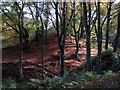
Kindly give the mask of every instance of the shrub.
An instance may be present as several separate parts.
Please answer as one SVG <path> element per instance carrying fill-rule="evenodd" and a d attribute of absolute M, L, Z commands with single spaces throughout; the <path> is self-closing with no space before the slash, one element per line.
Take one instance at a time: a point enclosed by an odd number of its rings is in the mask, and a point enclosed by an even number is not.
<path fill-rule="evenodd" d="M 115 71 L 119 71 L 120 69 L 120 59 L 118 54 L 113 52 L 113 51 L 108 49 L 108 50 L 103 51 L 101 55 L 101 67 L 102 71 L 104 71 L 111 70 L 115 72 Z M 92 58 L 93 69 L 96 71 L 96 64 L 97 66 L 96 61 L 98 60 L 98 56 L 96 56 Z"/>
<path fill-rule="evenodd" d="M 111 70 L 109 70 L 105 72 L 104 75 L 105 76 L 109 76 L 113 75 L 113 71 Z"/>
<path fill-rule="evenodd" d="M 30 88 L 48 88 L 59 87 L 57 86 L 61 85 L 62 81 L 62 78 L 61 77 L 47 78 L 47 77 L 43 80 L 35 79 L 31 79 L 31 82 L 26 85 Z"/>
<path fill-rule="evenodd" d="M 2 84 L 2 87 L 3 89 L 8 88 L 16 88 L 17 86 L 17 84 L 15 80 L 10 77 L 9 78 L 4 80 Z"/>
<path fill-rule="evenodd" d="M 96 75 L 98 74 L 94 72 L 86 72 L 84 73 L 85 77 L 84 75 L 86 81 L 87 80 L 92 80 L 100 76 Z"/>
<path fill-rule="evenodd" d="M 31 87 L 28 87 L 26 83 L 18 83 L 15 81 L 16 80 L 10 77 L 8 78 L 3 80 L 2 86 L 2 90 L 9 90 L 16 89 L 14 90 L 18 89 L 22 90 L 20 89 L 25 90 L 29 90 L 27 89 Z"/>

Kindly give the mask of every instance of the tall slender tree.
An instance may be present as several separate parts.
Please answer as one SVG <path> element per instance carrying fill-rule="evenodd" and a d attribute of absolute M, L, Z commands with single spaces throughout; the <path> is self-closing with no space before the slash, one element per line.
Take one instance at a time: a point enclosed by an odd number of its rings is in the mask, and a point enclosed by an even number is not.
<path fill-rule="evenodd" d="M 75 2 L 74 0 L 73 7 L 74 11 L 73 18 L 73 28 L 75 36 L 76 48 L 75 57 L 78 58 L 79 45 L 78 34 L 78 32 L 76 30 L 76 14 L 75 10 L 76 12 L 75 7 Z"/>
<path fill-rule="evenodd" d="M 80 45 L 79 42 L 79 37 L 80 27 L 77 31 L 76 28 L 76 13 L 75 4 L 76 6 L 75 2 L 74 0 L 73 7 L 74 11 L 73 18 L 73 28 L 75 36 L 76 48 L 75 56 L 77 60 L 78 58 L 78 54 Z M 79 23 L 79 25 L 80 25 L 80 24 Z"/>
<path fill-rule="evenodd" d="M 45 19 L 44 23 L 45 27 L 45 43 L 47 43 L 47 40 L 48 28 L 49 17 L 50 11 L 49 2 L 46 2 L 45 5 L 45 14 L 44 14 L 46 19 Z"/>
<path fill-rule="evenodd" d="M 61 43 L 60 49 L 61 53 L 61 69 L 60 74 L 62 78 L 64 75 L 64 49 L 65 43 L 65 39 L 66 35 L 65 37 L 66 33 L 66 2 L 63 2 L 63 10 L 62 14 L 63 14 L 62 27 L 61 35 L 60 39 Z"/>
<path fill-rule="evenodd" d="M 63 77 L 64 75 L 64 49 L 65 45 L 66 31 L 66 2 L 62 2 L 63 5 L 62 10 L 62 16 L 61 21 L 62 19 L 60 26 L 61 24 L 61 30 L 59 30 L 59 19 L 58 14 L 59 16 L 58 9 L 58 4 L 60 3 L 56 2 L 55 4 L 55 8 L 56 20 L 56 28 L 57 34 L 58 44 L 60 51 L 60 57 L 61 67 L 60 76 Z"/>
<path fill-rule="evenodd" d="M 108 49 L 109 37 L 109 31 L 110 27 L 109 29 L 110 25 L 110 15 L 112 2 L 109 2 L 108 5 L 109 6 L 108 9 L 107 18 L 106 31 L 106 36 L 105 49 Z"/>
<path fill-rule="evenodd" d="M 14 3 L 14 4 L 16 7 L 18 11 L 17 10 L 18 16 L 18 26 L 20 34 L 19 33 L 20 46 L 20 60 L 19 64 L 20 62 L 19 67 L 20 76 L 19 74 L 20 77 L 20 80 L 24 79 L 23 78 L 23 69 L 21 68 L 23 68 L 22 64 L 23 54 L 23 42 L 22 44 L 23 38 L 22 40 L 23 34 L 23 11 L 24 5 L 22 1 L 22 7 L 19 6 L 17 2 Z"/>
<path fill-rule="evenodd" d="M 86 2 L 83 2 L 84 16 L 84 21 L 85 19 L 84 23 L 85 22 L 84 28 L 85 26 L 86 36 L 86 49 L 87 47 L 86 52 L 86 56 L 87 64 L 87 68 L 90 72 L 92 69 L 90 58 L 91 58 L 90 51 L 90 26 L 88 26 L 87 21 L 87 11 Z M 90 11 L 89 14 L 90 15 Z M 90 9 L 90 6 L 89 7 Z M 91 16 L 89 16 L 89 17 L 90 17 Z"/>
<path fill-rule="evenodd" d="M 100 27 L 100 1 L 98 0 L 98 6 L 97 10 L 98 22 L 98 41 L 97 39 L 98 43 L 98 54 L 97 67 L 98 74 L 101 74 L 101 58 L 102 44 L 102 31 Z"/>
<path fill-rule="evenodd" d="M 117 30 L 116 36 L 114 42 L 114 50 L 112 51 L 116 52 L 118 47 L 118 45 L 120 38 L 120 11 L 119 9 L 118 15 L 118 19 L 117 23 L 118 21 Z"/>
<path fill-rule="evenodd" d="M 42 3 L 38 2 L 34 2 L 34 5 L 36 9 L 36 11 L 38 14 L 38 18 L 40 18 L 41 26 L 42 27 L 39 26 L 37 27 L 40 27 L 39 32 L 38 30 L 39 34 L 38 32 L 39 36 L 38 34 L 39 37 L 38 37 L 40 45 L 41 44 L 42 44 L 42 48 L 41 53 L 42 51 L 41 55 L 41 59 L 42 69 L 42 76 L 44 80 L 44 25 L 42 16 L 44 8 L 44 2 Z M 39 23 L 38 25 L 40 25 Z M 40 31 L 40 29 L 41 29 L 41 30 Z"/>

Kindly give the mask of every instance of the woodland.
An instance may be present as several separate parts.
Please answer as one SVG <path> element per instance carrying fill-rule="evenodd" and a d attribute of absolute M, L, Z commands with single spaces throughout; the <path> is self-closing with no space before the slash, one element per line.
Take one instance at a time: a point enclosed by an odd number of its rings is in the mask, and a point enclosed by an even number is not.
<path fill-rule="evenodd" d="M 7 90 L 13 88 L 21 88 L 21 90 L 31 90 L 36 89 L 34 90 L 49 89 L 58 89 L 83 88 L 88 89 L 93 88 L 91 89 L 100 88 L 120 88 L 120 1 L 115 4 L 115 0 L 109 0 L 112 2 L 93 1 L 95 2 L 81 2 L 73 0 L 68 2 L 25 2 L 0 2 L 0 9 L 1 11 L 0 16 L 2 24 L 2 30 L 0 33 L 2 33 L 2 85 L 2 90 Z"/>

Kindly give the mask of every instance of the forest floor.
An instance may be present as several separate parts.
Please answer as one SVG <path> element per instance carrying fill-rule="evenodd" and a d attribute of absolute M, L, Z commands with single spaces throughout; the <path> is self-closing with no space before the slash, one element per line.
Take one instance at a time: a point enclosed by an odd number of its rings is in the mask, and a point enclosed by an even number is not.
<path fill-rule="evenodd" d="M 31 48 L 31 52 L 29 53 L 23 52 L 23 67 L 24 81 L 29 81 L 29 80 L 34 78 L 37 79 L 42 79 L 41 71 L 41 58 L 42 52 L 41 54 L 42 46 L 40 44 L 34 41 L 33 40 L 30 44 Z M 45 44 L 44 47 L 44 71 L 45 69 L 44 75 L 52 77 L 51 76 L 59 75 L 60 71 L 59 53 L 59 49 L 58 48 L 56 34 L 50 34 L 48 37 L 48 44 Z M 2 51 L 2 75 L 3 81 L 5 78 L 12 77 L 17 81 L 18 81 L 19 73 L 19 51 L 19 45 L 17 45 L 12 47 L 6 48 L 5 47 Z M 75 42 L 73 37 L 71 41 L 67 38 L 65 43 L 65 72 L 66 72 L 82 65 L 86 62 L 85 59 L 86 49 L 85 47 L 81 45 L 79 49 L 79 56 L 77 60 L 76 60 L 74 56 L 75 50 Z M 101 83 L 106 84 L 107 80 L 109 85 L 109 78 L 108 79 L 104 79 L 105 82 L 103 82 L 99 80 L 93 80 L 93 81 L 86 84 L 86 86 L 91 87 L 97 85 L 101 85 Z M 120 80 L 120 73 L 118 76 L 114 77 L 111 79 L 110 80 L 112 80 L 116 82 L 119 80 Z M 91 49 L 91 56 L 95 56 L 97 52 L 97 50 L 93 49 Z"/>
<path fill-rule="evenodd" d="M 40 73 L 41 65 L 41 58 L 42 52 L 41 54 L 42 46 L 40 44 L 34 41 L 32 41 L 30 45 L 31 47 L 31 52 L 29 53 L 23 52 L 23 67 L 24 77 L 25 81 L 30 79 L 31 78 L 36 78 L 40 79 L 42 78 Z M 60 72 L 59 53 L 59 49 L 58 48 L 56 34 L 53 34 L 53 33 L 48 36 L 48 43 L 44 45 L 44 58 L 45 74 L 48 75 L 58 75 Z M 13 77 L 17 79 L 19 75 L 19 54 L 20 50 L 19 49 L 19 45 L 15 45 L 17 46 L 6 48 L 5 47 L 2 51 L 2 65 L 3 79 L 9 77 L 9 76 Z M 79 49 L 79 58 L 76 60 L 74 56 L 75 50 L 75 42 L 73 36 L 71 40 L 71 42 L 67 37 L 65 47 L 65 71 L 68 71 L 82 65 L 85 61 L 85 58 L 86 48 L 81 46 Z M 96 55 L 96 51 L 97 50 L 93 49 L 91 51 L 92 56 Z"/>

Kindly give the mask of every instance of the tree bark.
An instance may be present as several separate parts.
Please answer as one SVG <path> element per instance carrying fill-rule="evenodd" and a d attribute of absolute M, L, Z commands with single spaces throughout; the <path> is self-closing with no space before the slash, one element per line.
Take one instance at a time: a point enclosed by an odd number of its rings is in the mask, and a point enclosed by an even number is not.
<path fill-rule="evenodd" d="M 118 17 L 118 23 L 116 36 L 114 42 L 115 40 L 114 45 L 114 50 L 112 51 L 117 52 L 118 45 L 120 38 L 120 12 L 119 10 Z"/>
<path fill-rule="evenodd" d="M 64 75 L 64 48 L 65 44 L 66 32 L 66 2 L 63 2 L 63 14 L 62 12 L 63 16 L 62 25 L 62 31 L 60 39 L 61 37 L 61 47 L 60 45 L 61 49 L 60 52 L 61 50 L 61 67 L 60 76 L 63 77 Z"/>
<path fill-rule="evenodd" d="M 102 31 L 100 27 L 100 2 L 98 2 L 98 8 L 97 12 L 98 20 L 98 55 L 97 66 L 97 70 L 98 74 L 101 74 L 101 58 L 102 44 Z"/>
<path fill-rule="evenodd" d="M 49 2 L 46 2 L 45 6 L 46 4 L 46 7 L 45 12 L 46 10 L 45 15 L 46 18 L 45 23 L 45 43 L 47 44 L 48 43 L 47 39 L 48 31 L 48 27 L 49 15 L 50 11 L 48 10 L 50 9 L 49 6 Z"/>
<path fill-rule="evenodd" d="M 41 56 L 42 60 L 42 77 L 44 80 L 45 75 L 44 77 L 44 25 L 43 20 L 41 15 L 39 15 L 41 23 L 42 31 L 42 52 Z"/>
<path fill-rule="evenodd" d="M 20 46 L 20 60 L 19 69 L 20 75 L 19 73 L 20 79 L 21 81 L 23 78 L 23 68 L 22 64 L 23 54 L 23 45 L 22 41 L 23 33 L 23 24 L 22 26 L 23 22 L 22 24 L 23 15 L 23 11 L 21 9 L 20 12 L 18 14 L 18 20 L 19 18 L 18 26 L 20 34 L 19 33 Z"/>
<path fill-rule="evenodd" d="M 65 34 L 66 30 L 65 25 L 66 25 L 65 18 L 65 6 L 66 2 L 63 2 L 63 12 L 62 16 L 63 14 L 63 19 L 61 23 L 62 24 L 61 27 L 61 33 L 59 30 L 59 20 L 58 13 L 59 15 L 58 10 L 58 2 L 55 3 L 55 7 L 56 21 L 56 26 L 57 36 L 58 46 L 60 50 L 60 61 L 61 65 L 59 66 L 61 66 L 60 75 L 62 78 L 64 75 L 64 52 L 65 38 Z"/>
<path fill-rule="evenodd" d="M 84 16 L 84 21 L 85 19 L 84 23 L 85 22 L 84 28 L 85 26 L 86 36 L 86 53 L 87 67 L 88 71 L 91 71 L 92 69 L 91 59 L 90 50 L 90 28 L 87 23 L 87 13 L 86 2 L 83 2 Z"/>
<path fill-rule="evenodd" d="M 109 37 L 109 27 L 110 19 L 110 15 L 111 7 L 112 3 L 110 1 L 109 5 L 107 17 L 107 21 L 106 30 L 106 40 L 105 45 L 105 49 L 108 49 Z"/>
<path fill-rule="evenodd" d="M 73 11 L 73 28 L 75 35 L 76 48 L 75 54 L 75 58 L 78 59 L 78 55 L 79 47 L 79 35 L 78 37 L 79 33 L 79 30 L 77 33 L 76 28 L 76 21 L 75 8 L 75 1 L 73 4 L 74 13 Z"/>

